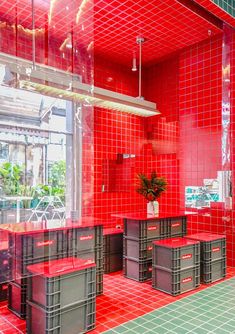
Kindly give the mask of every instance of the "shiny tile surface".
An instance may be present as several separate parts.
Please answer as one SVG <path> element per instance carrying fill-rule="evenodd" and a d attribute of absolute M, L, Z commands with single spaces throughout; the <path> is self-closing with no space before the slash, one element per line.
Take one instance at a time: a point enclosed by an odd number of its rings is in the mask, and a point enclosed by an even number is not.
<path fill-rule="evenodd" d="M 133 322 L 129 321 L 136 319 L 138 325 L 139 317 L 140 317 L 164 306 L 171 305 L 172 302 L 173 313 L 175 303 L 174 302 L 178 300 L 187 300 L 186 296 L 194 295 L 194 293 L 204 289 L 206 293 L 208 285 L 201 285 L 199 289 L 181 295 L 177 297 L 173 297 L 164 293 L 152 289 L 150 281 L 143 283 L 139 283 L 129 279 L 124 278 L 121 272 L 109 274 L 104 275 L 104 295 L 97 297 L 96 329 L 89 333 L 95 334 L 102 333 L 120 325 L 125 324 L 124 326 L 130 322 L 129 326 L 131 327 Z M 25 321 L 18 318 L 7 309 L 6 302 L 0 302 L 0 334 L 26 334 L 26 328 Z M 227 279 L 235 275 L 235 270 L 228 267 Z M 185 308 L 187 304 L 185 301 Z"/>
<path fill-rule="evenodd" d="M 134 333 L 176 334 L 191 334 L 195 333 L 200 334 L 229 334 L 234 333 L 235 323 L 234 317 L 235 309 L 235 298 L 234 294 L 235 288 L 235 279 L 233 278 L 221 283 L 177 301 L 176 302 L 149 313 L 132 321 L 126 323 L 111 330 L 106 331 L 105 334 Z"/>

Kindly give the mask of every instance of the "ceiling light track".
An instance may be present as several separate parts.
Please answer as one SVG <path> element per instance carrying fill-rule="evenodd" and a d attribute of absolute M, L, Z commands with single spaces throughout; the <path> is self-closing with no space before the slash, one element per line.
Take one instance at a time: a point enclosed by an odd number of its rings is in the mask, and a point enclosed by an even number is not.
<path fill-rule="evenodd" d="M 156 108 L 156 104 L 145 100 L 141 98 L 141 75 L 140 78 L 139 97 L 137 98 L 96 87 L 92 85 L 82 83 L 80 76 L 37 63 L 36 63 L 34 67 L 32 62 L 18 57 L 8 55 L 4 53 L 0 53 L 0 71 L 5 67 L 10 73 L 12 77 L 15 76 L 15 81 L 13 84 L 17 87 L 60 98 L 72 100 L 81 103 L 88 103 L 92 106 L 111 110 L 133 114 L 140 116 L 147 117 L 156 115 L 161 113 Z M 141 73 L 141 63 L 139 69 Z"/>

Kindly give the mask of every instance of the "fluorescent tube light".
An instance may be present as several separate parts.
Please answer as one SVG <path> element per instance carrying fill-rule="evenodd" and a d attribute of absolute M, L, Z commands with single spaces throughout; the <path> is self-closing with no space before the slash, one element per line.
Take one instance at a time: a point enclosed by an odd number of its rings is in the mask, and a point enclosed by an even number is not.
<path fill-rule="evenodd" d="M 33 67 L 30 61 L 2 53 L 0 53 L 0 64 L 6 65 L 12 73 L 18 74 L 20 80 L 16 81 L 20 83 L 20 88 L 32 90 L 43 94 L 55 96 L 59 98 L 69 99 L 81 103 L 90 103 L 92 106 L 111 110 L 133 114 L 145 117 L 152 116 L 160 114 L 156 107 L 155 103 L 147 101 L 138 97 L 133 97 L 90 85 L 81 83 L 81 77 L 77 75 L 71 74 L 45 65 L 37 64 Z"/>

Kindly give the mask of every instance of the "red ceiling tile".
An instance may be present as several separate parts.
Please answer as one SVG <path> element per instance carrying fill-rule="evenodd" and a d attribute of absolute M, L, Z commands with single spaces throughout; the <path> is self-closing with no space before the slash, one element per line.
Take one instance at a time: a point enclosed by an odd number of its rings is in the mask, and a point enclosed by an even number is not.
<path fill-rule="evenodd" d="M 49 26 L 50 35 L 54 36 L 61 40 L 65 39 L 67 33 L 73 31 L 75 38 L 82 44 L 87 45 L 87 40 L 91 38 L 94 27 L 95 51 L 99 54 L 127 65 L 131 63 L 133 55 L 133 51 L 138 51 L 138 47 L 136 43 L 136 38 L 139 34 L 145 37 L 146 41 L 143 47 L 143 64 L 153 62 L 162 57 L 177 50 L 198 42 L 208 37 L 208 30 L 211 30 L 214 35 L 221 31 L 212 24 L 208 22 L 174 0 L 156 0 L 152 1 L 142 0 L 94 0 L 94 12 L 93 12 L 92 1 L 56 0 L 35 0 L 35 24 L 36 28 L 45 28 L 45 26 Z M 32 6 L 30 0 L 3 0 L 1 3 L 0 13 L 1 21 L 5 20 L 13 24 L 20 24 L 25 28 L 32 29 Z M 76 16 L 82 2 L 84 6 L 79 22 L 76 22 Z M 90 13 L 94 13 L 94 21 L 92 15 Z M 48 16 L 50 20 L 48 25 Z"/>

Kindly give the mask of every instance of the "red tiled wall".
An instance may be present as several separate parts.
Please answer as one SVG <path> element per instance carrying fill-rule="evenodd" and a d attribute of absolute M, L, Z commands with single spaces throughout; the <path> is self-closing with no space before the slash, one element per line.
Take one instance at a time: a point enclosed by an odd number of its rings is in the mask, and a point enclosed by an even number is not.
<path fill-rule="evenodd" d="M 216 178 L 218 170 L 223 170 L 222 161 L 222 55 L 222 36 L 218 36 L 207 40 L 188 49 L 181 53 L 180 58 L 179 99 L 180 148 L 179 152 L 180 168 L 179 172 L 180 182 L 181 206 L 183 206 L 184 198 L 184 189 L 186 185 L 190 185 L 201 186 L 204 178 Z M 190 217 L 188 225 L 189 232 L 209 231 L 210 232 L 226 234 L 227 240 L 227 249 L 228 265 L 235 265 L 234 228 L 233 211 L 225 209 L 224 203 L 213 203 L 211 208 L 199 210 L 197 214 Z M 234 85 L 234 45 L 233 43 L 232 54 L 232 88 Z M 233 159 L 234 155 L 233 141 L 232 140 L 231 152 L 232 160 L 231 169 L 234 175 Z M 231 131 L 233 131 L 233 115 Z M 231 96 L 233 101 L 233 89 L 231 89 L 232 94 Z M 234 107 L 232 102 L 232 116 Z"/>
<path fill-rule="evenodd" d="M 227 232 L 227 244 L 229 245 L 228 250 L 228 255 L 229 259 L 232 259 L 232 265 L 235 266 L 235 224 L 234 220 L 235 214 L 235 140 L 234 142 L 235 134 L 235 32 L 233 32 L 231 40 L 231 73 L 230 71 L 231 88 L 230 93 L 231 91 L 231 159 L 232 181 L 232 185 L 233 203 L 231 212 L 226 212 L 226 219 L 224 222 Z"/>
<path fill-rule="evenodd" d="M 143 158 L 144 142 L 144 126 L 142 118 L 114 111 L 110 111 L 99 108 L 94 108 L 94 143 L 95 161 L 94 210 L 96 217 L 102 218 L 107 220 L 107 224 L 115 224 L 110 214 L 116 213 L 140 210 L 143 209 L 143 200 L 134 192 L 135 184 L 135 175 L 136 169 L 143 170 L 145 163 Z M 125 68 L 121 65 L 116 64 L 99 57 L 95 57 L 94 80 L 96 86 L 126 94 L 136 96 L 138 92 L 138 83 L 136 74 L 131 72 L 130 68 Z M 130 163 L 132 168 L 128 168 L 128 192 L 120 191 L 120 180 L 116 180 L 117 176 L 117 171 L 122 168 L 123 162 L 118 163 L 118 154 L 132 154 L 137 156 Z"/>
<path fill-rule="evenodd" d="M 180 179 L 181 193 L 183 194 L 186 185 L 198 186 L 203 185 L 203 179 L 213 179 L 217 178 L 217 171 L 222 169 L 221 156 L 221 104 L 222 92 L 221 79 L 222 75 L 221 71 L 222 59 L 222 41 L 220 36 L 195 45 L 181 53 L 180 58 L 179 95 L 179 111 L 180 133 Z"/>
<path fill-rule="evenodd" d="M 144 95 L 148 101 L 152 101 L 157 103 L 157 108 L 161 113 L 161 117 L 165 117 L 167 122 L 173 122 L 178 120 L 178 98 L 179 100 L 178 92 L 179 70 L 179 57 L 177 54 L 167 59 L 146 69 L 143 84 L 144 82 Z"/>
<path fill-rule="evenodd" d="M 135 187 L 135 183 L 136 173 L 140 172 L 149 173 L 155 169 L 160 176 L 166 176 L 168 183 L 168 191 L 160 199 L 161 210 L 177 210 L 179 205 L 178 186 L 178 160 L 176 156 L 177 152 L 179 127 L 176 121 L 178 113 L 177 94 L 178 62 L 173 59 L 166 66 L 163 70 L 158 65 L 155 70 L 146 71 L 143 81 L 145 88 L 144 94 L 153 101 L 161 96 L 161 101 L 160 108 L 165 110 L 164 116 L 167 115 L 167 106 L 169 111 L 171 122 L 167 122 L 167 118 L 158 116 L 145 119 L 137 116 L 130 115 L 99 109 L 95 109 L 94 135 L 95 141 L 95 216 L 104 218 L 112 223 L 111 213 L 141 211 L 146 210 L 146 202 L 140 195 L 136 194 Z M 100 58 L 95 57 L 95 85 L 122 93 L 136 96 L 138 89 L 138 75 L 131 72 L 131 69 L 107 61 Z M 107 182 L 107 176 L 102 175 L 109 164 L 109 171 L 112 163 L 112 170 L 114 165 L 117 160 L 117 155 L 122 153 L 131 154 L 135 154 L 136 156 L 131 163 L 131 173 L 128 168 L 128 177 L 131 176 L 128 182 L 131 188 L 129 192 L 106 191 L 102 192 L 103 181 Z M 162 80 L 163 75 L 166 79 L 170 74 L 172 79 L 171 86 L 164 83 L 163 87 L 158 85 Z M 155 80 L 157 71 L 160 71 L 160 80 Z M 170 101 L 166 101 L 167 96 L 173 97 Z M 116 167 L 121 170 L 122 164 Z"/>
<path fill-rule="evenodd" d="M 178 157 L 179 135 L 179 124 L 178 119 L 179 115 L 178 104 L 179 64 L 178 55 L 174 55 L 174 56 L 146 69 L 144 79 L 144 94 L 146 99 L 157 103 L 157 109 L 161 112 L 160 116 L 151 117 L 146 119 L 146 127 L 148 131 L 147 136 L 149 143 L 152 147 L 151 155 L 145 158 L 149 161 L 150 169 L 157 171 L 158 175 L 166 177 L 168 184 L 166 193 L 161 196 L 159 200 L 161 211 L 179 211 L 179 162 Z"/>
<path fill-rule="evenodd" d="M 73 49 L 64 47 L 61 51 L 60 48 L 64 40 L 53 37 L 50 30 L 45 26 L 45 30 L 38 30 L 35 35 L 35 61 L 44 64 L 63 70 L 82 75 L 84 82 L 90 83 L 92 79 L 91 76 L 91 71 L 93 70 L 92 57 L 90 57 L 93 51 L 87 51 L 85 46 L 79 44 L 79 39 L 74 36 Z M 24 29 L 20 26 L 16 27 L 16 22 L 13 24 L 9 22 L 0 22 L 0 51 L 32 61 L 33 57 L 33 49 L 32 34 L 30 30 Z"/>
<path fill-rule="evenodd" d="M 222 79 L 222 36 L 216 36 L 184 50 L 179 54 L 145 70 L 144 75 L 144 96 L 149 100 L 157 102 L 161 115 L 146 119 L 97 109 L 95 113 L 95 209 L 96 215 L 110 220 L 110 213 L 138 210 L 145 210 L 145 203 L 141 197 L 135 194 L 135 189 L 133 185 L 135 173 L 139 171 L 149 172 L 154 169 L 168 179 L 168 191 L 160 198 L 160 206 L 163 211 L 177 211 L 179 207 L 183 209 L 185 200 L 184 195 L 186 185 L 199 186 L 203 184 L 203 178 L 217 178 L 217 171 L 222 170 L 221 151 L 221 140 L 222 132 L 221 127 Z M 226 233 L 228 246 L 228 265 L 234 265 L 234 249 L 233 222 L 231 212 L 224 209 L 224 205 L 220 203 L 215 203 L 212 208 L 200 211 L 189 219 L 189 232 L 208 231 L 219 233 Z M 108 159 L 115 160 L 118 153 L 133 153 L 139 157 L 133 167 L 130 193 L 102 193 L 102 168 L 103 160 Z M 132 84 L 135 79 L 129 69 L 123 69 L 118 65 L 111 64 L 104 60 L 95 65 L 95 85 L 135 95 Z M 233 48 L 232 67 L 235 58 Z M 114 77 L 114 81 L 110 81 L 110 77 Z M 234 75 L 231 83 L 234 85 Z M 234 101 L 234 93 L 231 97 Z"/>

